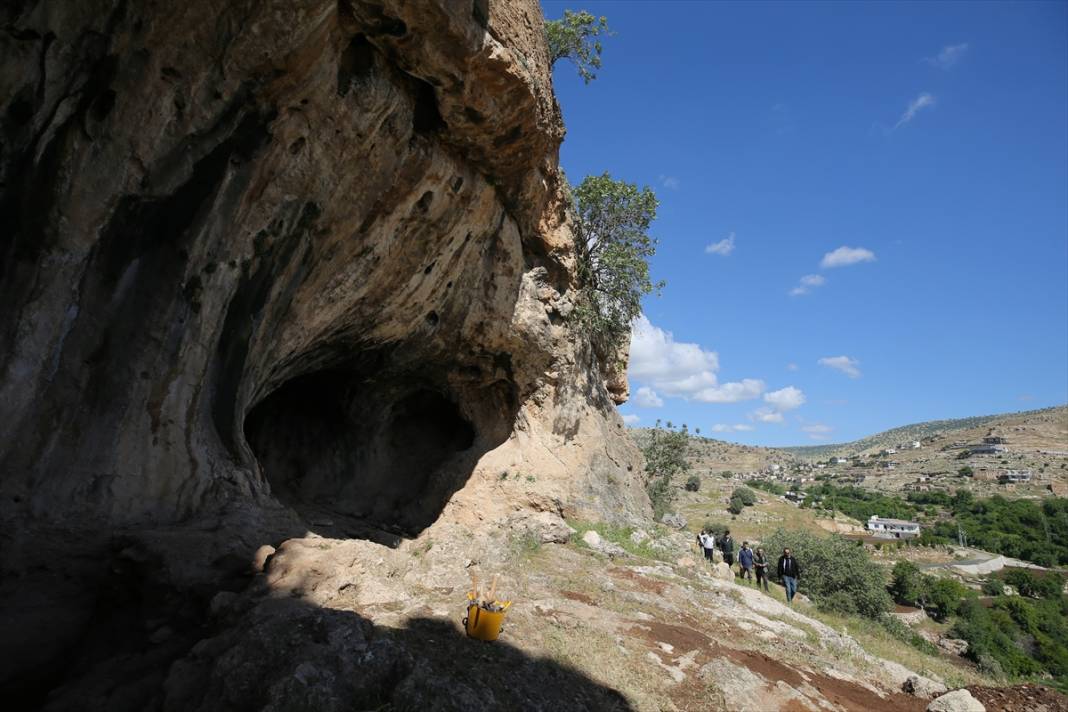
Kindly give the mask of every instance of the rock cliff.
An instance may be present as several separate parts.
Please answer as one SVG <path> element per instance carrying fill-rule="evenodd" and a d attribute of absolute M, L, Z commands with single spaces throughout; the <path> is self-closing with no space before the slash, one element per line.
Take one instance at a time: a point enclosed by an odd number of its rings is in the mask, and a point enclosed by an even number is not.
<path fill-rule="evenodd" d="M 123 647 L 103 642 L 110 634 L 140 645 L 144 619 L 178 617 L 188 629 L 218 589 L 239 589 L 257 547 L 310 531 L 393 546 L 444 525 L 466 535 L 496 526 L 558 526 L 560 514 L 634 520 L 648 511 L 638 474 L 640 457 L 626 438 L 602 376 L 582 338 L 567 323 L 575 291 L 574 256 L 557 159 L 562 130 L 536 0 L 247 0 L 169 3 L 15 1 L 0 8 L 0 225 L 0 515 L 3 519 L 3 690 L 30 700 L 77 673 L 79 662 Z"/>

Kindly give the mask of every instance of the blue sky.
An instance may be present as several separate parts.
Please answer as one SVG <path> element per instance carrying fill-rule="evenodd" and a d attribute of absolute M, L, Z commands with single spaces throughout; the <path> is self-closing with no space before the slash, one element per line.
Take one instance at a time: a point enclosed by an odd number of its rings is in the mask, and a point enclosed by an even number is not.
<path fill-rule="evenodd" d="M 570 8 L 606 15 L 616 35 L 604 40 L 603 69 L 585 86 L 565 60 L 556 65 L 554 83 L 568 130 L 560 158 L 571 182 L 603 172 L 655 189 L 662 203 L 652 232 L 661 242 L 651 270 L 668 283 L 661 297 L 646 298 L 630 376 L 632 400 L 620 409 L 630 422 L 649 426 L 658 418 L 701 428 L 703 434 L 751 444 L 778 445 L 844 441 L 910 422 L 1039 408 L 1068 402 L 1068 3 L 848 3 L 545 2 L 548 19 Z"/>

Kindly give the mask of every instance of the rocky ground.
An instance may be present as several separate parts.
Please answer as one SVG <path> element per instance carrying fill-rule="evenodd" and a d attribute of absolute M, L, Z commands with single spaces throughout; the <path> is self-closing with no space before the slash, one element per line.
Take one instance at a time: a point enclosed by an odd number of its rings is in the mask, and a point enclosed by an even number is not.
<path fill-rule="evenodd" d="M 866 652 L 854 639 L 815 618 L 807 603 L 790 608 L 771 596 L 719 577 L 723 572 L 689 557 L 687 537 L 674 532 L 636 533 L 626 549 L 595 536 L 575 537 L 561 519 L 548 515 L 518 522 L 499 536 L 475 536 L 459 527 L 436 527 L 435 534 L 391 548 L 366 541 L 305 536 L 259 552 L 264 569 L 245 592 L 217 594 L 204 638 L 170 669 L 152 704 L 166 710 L 516 709 L 663 710 L 924 710 L 933 696 L 946 690 L 941 681 L 919 676 L 915 694 L 906 694 L 901 687 L 916 672 Z M 464 637 L 461 622 L 472 573 L 484 583 L 499 575 L 499 596 L 514 601 L 498 642 L 481 642 Z M 121 685 L 93 690 L 72 689 L 53 696 L 49 709 L 110 709 L 125 694 Z"/>

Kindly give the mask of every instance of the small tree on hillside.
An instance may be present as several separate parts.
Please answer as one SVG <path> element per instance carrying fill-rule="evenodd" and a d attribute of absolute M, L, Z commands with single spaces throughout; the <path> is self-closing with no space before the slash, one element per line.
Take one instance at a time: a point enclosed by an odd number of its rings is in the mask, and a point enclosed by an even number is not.
<path fill-rule="evenodd" d="M 551 64 L 566 58 L 571 60 L 575 65 L 581 78 L 587 84 L 597 77 L 593 70 L 601 68 L 602 44 L 596 37 L 613 34 L 608 28 L 606 18 L 602 16 L 598 18 L 585 10 L 576 12 L 564 10 L 564 18 L 546 21 L 544 26 Z"/>
<path fill-rule="evenodd" d="M 689 444 L 689 435 L 685 423 L 679 430 L 663 429 L 658 420 L 656 426 L 651 432 L 649 442 L 642 448 L 646 461 L 646 471 L 648 478 L 647 490 L 654 510 L 655 517 L 659 520 L 667 511 L 674 499 L 674 491 L 671 485 L 673 478 L 689 471 L 690 465 L 686 457 Z"/>
<path fill-rule="evenodd" d="M 688 491 L 696 492 L 699 491 L 701 482 L 700 477 L 696 475 L 691 475 L 687 480 L 684 488 Z"/>
<path fill-rule="evenodd" d="M 655 253 L 656 240 L 648 235 L 648 229 L 655 217 L 658 203 L 653 190 L 613 179 L 607 172 L 600 176 L 588 176 L 572 191 L 580 285 L 580 300 L 574 314 L 589 335 L 599 358 L 611 357 L 629 338 L 632 324 L 641 312 L 641 297 L 663 288 L 664 282 L 654 283 L 650 279 L 648 261 Z"/>

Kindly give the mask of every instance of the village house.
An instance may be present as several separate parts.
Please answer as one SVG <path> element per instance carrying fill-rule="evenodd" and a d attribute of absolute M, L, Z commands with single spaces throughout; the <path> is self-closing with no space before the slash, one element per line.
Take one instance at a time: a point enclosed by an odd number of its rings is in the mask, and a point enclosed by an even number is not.
<path fill-rule="evenodd" d="M 906 539 L 920 536 L 920 524 L 916 522 L 886 518 L 881 518 L 873 514 L 866 523 L 867 530 L 874 536 L 882 538 Z"/>
<path fill-rule="evenodd" d="M 997 479 L 1000 484 L 1013 484 L 1030 482 L 1032 478 L 1032 472 L 1028 470 L 1027 471 L 1013 470 L 1007 470 L 999 475 Z"/>
<path fill-rule="evenodd" d="M 848 464 L 848 459 L 843 457 L 837 457 L 833 458 L 833 464 Z"/>
<path fill-rule="evenodd" d="M 973 445 L 968 448 L 971 455 L 984 454 L 998 454 L 1006 452 L 1008 450 L 1002 445 L 985 443 L 983 444 Z"/>

